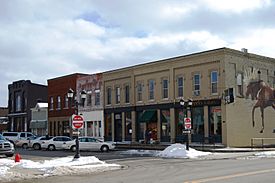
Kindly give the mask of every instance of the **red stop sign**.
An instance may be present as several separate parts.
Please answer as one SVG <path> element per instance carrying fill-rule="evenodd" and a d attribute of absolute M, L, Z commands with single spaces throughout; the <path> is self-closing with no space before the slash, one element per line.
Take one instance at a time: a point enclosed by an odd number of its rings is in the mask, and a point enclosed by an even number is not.
<path fill-rule="evenodd" d="M 72 122 L 73 127 L 77 129 L 84 127 L 83 126 L 84 120 L 82 116 L 78 115 L 73 115 Z"/>

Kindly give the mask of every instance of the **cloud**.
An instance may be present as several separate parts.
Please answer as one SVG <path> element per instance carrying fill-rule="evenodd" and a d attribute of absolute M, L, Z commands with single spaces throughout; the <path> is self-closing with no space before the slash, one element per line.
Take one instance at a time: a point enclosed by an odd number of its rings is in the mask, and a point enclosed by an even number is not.
<path fill-rule="evenodd" d="M 274 2 L 266 0 L 234 1 L 219 1 L 203 0 L 185 1 L 173 0 L 169 1 L 163 0 L 154 0 L 149 2 L 145 0 L 135 1 L 122 0 L 116 1 L 100 0 L 86 1 L 62 0 L 58 1 L 50 0 L 45 1 L 23 0 L 16 0 L 12 1 L 4 0 L 0 2 L 0 71 L 2 75 L 0 85 L 0 106 L 7 106 L 7 90 L 8 84 L 20 79 L 28 79 L 41 84 L 46 84 L 48 79 L 76 72 L 91 73 L 105 71 L 147 62 L 226 46 L 237 49 L 246 47 L 249 51 L 273 57 L 275 56 L 272 45 L 274 32 Z"/>

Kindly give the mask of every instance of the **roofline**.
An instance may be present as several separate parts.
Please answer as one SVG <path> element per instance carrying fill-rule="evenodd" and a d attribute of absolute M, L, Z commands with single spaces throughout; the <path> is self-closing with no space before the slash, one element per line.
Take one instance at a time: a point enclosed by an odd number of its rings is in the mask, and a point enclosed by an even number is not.
<path fill-rule="evenodd" d="M 71 74 L 65 75 L 53 78 L 46 80 L 48 81 L 52 80 L 59 79 L 71 76 L 75 75 L 86 76 L 90 74 L 80 73 L 73 73 Z"/>
<path fill-rule="evenodd" d="M 131 68 L 143 66 L 149 64 L 153 64 L 158 62 L 162 62 L 176 59 L 190 57 L 190 56 L 194 56 L 202 54 L 206 54 L 208 53 L 220 51 L 224 51 L 230 48 L 222 47 L 220 48 L 209 50 L 193 53 L 185 55 L 178 56 L 174 57 L 167 58 L 159 60 L 157 60 L 145 63 L 129 66 L 121 68 L 116 69 L 103 72 L 102 73 L 104 74 L 112 72 L 120 71 L 125 69 L 129 69 Z"/>

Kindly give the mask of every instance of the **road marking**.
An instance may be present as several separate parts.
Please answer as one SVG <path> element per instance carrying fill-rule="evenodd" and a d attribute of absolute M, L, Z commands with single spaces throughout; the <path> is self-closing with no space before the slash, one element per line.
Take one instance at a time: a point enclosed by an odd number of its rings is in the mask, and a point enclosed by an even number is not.
<path fill-rule="evenodd" d="M 188 181 L 183 182 L 185 183 L 201 183 L 215 181 L 220 180 L 231 179 L 233 178 L 246 176 L 260 174 L 272 172 L 275 172 L 275 169 L 268 169 L 264 170 L 255 171 L 251 172 L 239 173 L 223 176 L 215 177 L 211 177 L 203 179 L 194 180 Z"/>

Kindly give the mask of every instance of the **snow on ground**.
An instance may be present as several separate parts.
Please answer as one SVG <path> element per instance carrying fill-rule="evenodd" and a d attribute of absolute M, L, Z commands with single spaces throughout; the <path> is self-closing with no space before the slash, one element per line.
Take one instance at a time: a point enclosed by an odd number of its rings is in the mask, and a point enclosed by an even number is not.
<path fill-rule="evenodd" d="M 260 152 L 253 155 L 260 158 L 274 158 L 275 156 L 275 151 L 263 151 L 265 152 Z"/>
<path fill-rule="evenodd" d="M 80 157 L 79 159 L 75 160 L 71 157 L 56 158 L 56 159 L 41 161 L 43 162 L 36 162 L 29 160 L 22 160 L 18 163 L 15 163 L 13 159 L 0 159 L 0 181 L 9 181 L 14 180 L 34 178 L 38 178 L 47 176 L 60 175 L 83 174 L 113 170 L 120 169 L 122 166 L 115 164 L 108 164 L 104 162 L 93 156 L 87 157 Z"/>
<path fill-rule="evenodd" d="M 186 146 L 182 144 L 172 144 L 172 145 L 168 147 L 164 150 L 163 151 L 147 150 L 129 150 L 122 153 L 125 154 L 135 155 L 146 156 L 153 156 L 167 158 L 195 158 L 209 155 L 211 154 L 210 152 L 206 152 L 198 151 L 192 148 L 189 148 L 188 152 L 186 149 Z"/>

